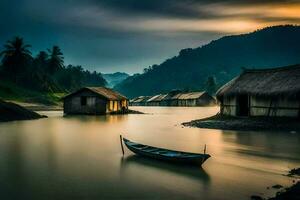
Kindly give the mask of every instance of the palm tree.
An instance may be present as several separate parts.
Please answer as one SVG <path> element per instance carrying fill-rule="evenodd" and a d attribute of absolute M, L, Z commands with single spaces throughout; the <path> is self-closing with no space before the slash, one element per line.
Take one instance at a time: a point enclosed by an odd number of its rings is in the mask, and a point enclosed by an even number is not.
<path fill-rule="evenodd" d="M 52 46 L 54 47 L 50 50 L 49 48 L 48 51 L 50 55 L 49 63 L 48 67 L 48 71 L 50 74 L 54 74 L 56 72 L 60 69 L 63 68 L 64 60 L 63 54 L 58 46 Z"/>
<path fill-rule="evenodd" d="M 16 82 L 18 77 L 22 71 L 26 71 L 26 65 L 28 65 L 30 60 L 32 59 L 30 50 L 28 49 L 32 46 L 24 43 L 23 38 L 19 37 L 16 37 L 12 40 L 7 41 L 5 45 L 4 44 L 4 49 L 0 54 L 0 56 L 3 56 L 2 62 L 4 74 L 5 73 L 12 77 L 7 77 L 9 78 L 13 77 L 13 81 Z"/>
<path fill-rule="evenodd" d="M 47 52 L 43 51 L 40 51 L 38 55 L 37 55 L 35 59 L 39 62 L 45 64 L 46 63 L 49 56 L 48 56 Z"/>
<path fill-rule="evenodd" d="M 47 69 L 48 65 L 48 61 L 49 55 L 44 51 L 40 51 L 36 57 L 35 56 L 34 62 L 34 66 L 35 70 L 42 72 L 45 72 Z"/>

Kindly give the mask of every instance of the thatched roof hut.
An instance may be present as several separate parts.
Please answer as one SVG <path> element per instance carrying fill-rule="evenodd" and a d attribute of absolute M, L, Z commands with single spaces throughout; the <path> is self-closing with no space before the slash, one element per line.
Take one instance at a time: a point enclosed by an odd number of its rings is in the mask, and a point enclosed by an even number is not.
<path fill-rule="evenodd" d="M 219 89 L 217 93 L 217 99 L 225 95 L 230 96 L 244 94 L 256 96 L 271 97 L 280 97 L 278 96 L 293 98 L 300 98 L 300 65 L 295 65 L 286 67 L 267 69 L 245 70 L 242 74 L 232 80 Z"/>
<path fill-rule="evenodd" d="M 102 114 L 114 112 L 123 111 L 128 109 L 128 98 L 123 95 L 111 89 L 104 87 L 84 87 L 68 95 L 63 98 L 64 102 L 64 113 L 69 114 Z"/>
<path fill-rule="evenodd" d="M 211 106 L 216 104 L 216 102 L 215 98 L 210 95 L 206 92 L 205 91 L 201 92 L 183 92 L 176 90 L 175 90 L 166 94 L 162 94 L 156 95 L 148 99 L 146 105 L 149 106 Z"/>
<path fill-rule="evenodd" d="M 265 69 L 245 70 L 242 74 L 232 80 L 219 89 L 216 96 L 221 104 L 221 113 L 233 115 L 252 115 L 275 116 L 298 116 L 300 93 L 300 65 L 294 65 L 279 68 Z"/>
<path fill-rule="evenodd" d="M 130 105 L 133 106 L 144 106 L 148 103 L 146 102 L 152 97 L 148 96 L 140 96 L 135 98 L 131 100 L 130 101 Z"/>
<path fill-rule="evenodd" d="M 163 99 L 168 95 L 166 94 L 158 94 L 160 95 L 156 95 L 147 100 L 147 105 L 152 106 L 160 106 L 160 103 L 162 100 Z"/>
<path fill-rule="evenodd" d="M 177 106 L 211 106 L 216 104 L 216 102 L 214 98 L 205 91 L 200 91 L 202 92 L 190 92 L 180 93 L 172 97 L 173 103 L 171 104 L 175 104 Z"/>

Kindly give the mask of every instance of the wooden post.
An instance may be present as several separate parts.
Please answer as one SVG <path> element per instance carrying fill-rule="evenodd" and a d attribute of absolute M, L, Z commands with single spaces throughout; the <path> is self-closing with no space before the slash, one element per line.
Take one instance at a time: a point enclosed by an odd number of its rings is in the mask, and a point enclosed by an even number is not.
<path fill-rule="evenodd" d="M 123 146 L 122 135 L 120 135 L 120 139 L 121 147 L 123 155 L 124 157 L 124 150 Z"/>
<path fill-rule="evenodd" d="M 203 164 L 205 160 L 203 159 L 205 159 L 203 155 L 201 165 Z M 206 145 L 205 143 L 204 152 L 204 156 L 206 153 Z"/>

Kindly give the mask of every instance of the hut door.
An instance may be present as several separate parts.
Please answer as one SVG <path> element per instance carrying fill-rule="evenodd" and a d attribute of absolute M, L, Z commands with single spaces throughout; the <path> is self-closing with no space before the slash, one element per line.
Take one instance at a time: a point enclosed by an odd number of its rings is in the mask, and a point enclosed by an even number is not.
<path fill-rule="evenodd" d="M 239 97 L 238 95 L 237 102 L 237 115 L 240 116 L 248 116 L 249 114 L 249 100 L 248 95 L 240 95 Z"/>

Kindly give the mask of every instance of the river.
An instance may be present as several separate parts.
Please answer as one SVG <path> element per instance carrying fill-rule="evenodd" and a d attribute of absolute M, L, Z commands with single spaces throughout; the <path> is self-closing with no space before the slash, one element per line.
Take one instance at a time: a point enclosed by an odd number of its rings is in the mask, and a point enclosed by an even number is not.
<path fill-rule="evenodd" d="M 56 111 L 40 112 L 50 117 L 45 119 L 0 123 L 0 199 L 137 199 L 200 199 L 215 200 L 250 199 L 250 195 L 261 195 L 265 197 L 274 195 L 277 190 L 266 188 L 276 184 L 290 187 L 293 179 L 284 175 L 292 168 L 300 166 L 300 134 L 285 132 L 266 132 L 228 131 L 183 127 L 180 123 L 209 116 L 218 112 L 218 107 L 201 108 L 179 107 L 131 107 L 148 114 L 140 114 L 105 116 L 71 116 L 63 117 L 62 112 Z M 203 152 L 204 145 L 207 144 L 207 151 L 212 157 L 205 162 L 202 168 L 198 167 L 180 166 L 153 160 L 138 157 L 125 148 L 125 154 L 123 158 L 119 138 L 120 134 L 131 140 L 149 145 L 172 149 L 199 153 Z"/>

